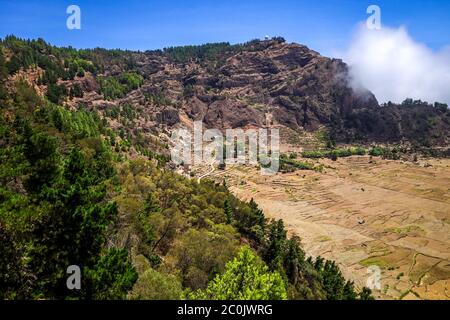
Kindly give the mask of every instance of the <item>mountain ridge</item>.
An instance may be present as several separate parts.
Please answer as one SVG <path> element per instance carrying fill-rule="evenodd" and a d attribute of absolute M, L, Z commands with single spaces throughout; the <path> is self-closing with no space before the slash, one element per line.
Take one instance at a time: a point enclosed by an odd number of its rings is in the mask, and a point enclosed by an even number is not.
<path fill-rule="evenodd" d="M 59 61 L 63 68 L 57 84 L 70 91 L 75 85 L 81 88 L 81 97 L 63 96 L 62 103 L 74 109 L 81 105 L 106 114 L 108 109 L 128 104 L 135 110 L 137 129 L 148 131 L 150 127 L 165 126 L 169 128 L 179 125 L 182 117 L 191 121 L 203 121 L 206 127 L 221 129 L 244 127 L 277 127 L 287 128 L 297 134 L 325 129 L 331 140 L 344 143 L 405 143 L 415 146 L 448 147 L 450 140 L 450 113 L 445 104 L 436 103 L 432 105 L 425 102 L 406 99 L 401 105 L 390 103 L 380 106 L 375 96 L 367 89 L 354 90 L 350 84 L 349 67 L 341 60 L 324 57 L 303 45 L 293 43 L 289 44 L 280 36 L 269 40 L 254 40 L 243 44 L 233 45 L 222 43 L 169 48 L 143 52 L 97 49 L 88 50 L 60 49 L 53 47 L 60 54 Z M 135 73 L 142 79 L 129 90 L 115 92 L 121 81 L 121 75 Z M 67 55 L 82 61 L 71 74 L 64 74 L 74 61 L 67 62 Z M 3 40 L 5 48 L 15 41 L 13 37 Z M 41 82 L 38 91 L 49 93 L 47 86 Z M 41 78 L 47 76 L 41 72 Z"/>

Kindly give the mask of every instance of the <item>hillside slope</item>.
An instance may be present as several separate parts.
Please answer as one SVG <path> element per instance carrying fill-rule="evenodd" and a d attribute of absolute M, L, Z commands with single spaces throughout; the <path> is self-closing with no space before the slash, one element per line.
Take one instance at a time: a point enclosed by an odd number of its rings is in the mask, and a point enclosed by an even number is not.
<path fill-rule="evenodd" d="M 7 299 L 319 299 L 370 299 L 370 289 L 360 288 L 346 280 L 334 262 L 318 257 L 314 259 L 305 255 L 298 237 L 289 237 L 282 221 L 267 220 L 254 201 L 244 202 L 233 196 L 226 185 L 186 178 L 171 171 L 165 165 L 167 158 L 159 151 L 167 149 L 161 136 L 166 128 L 154 124 L 173 119 L 175 124 L 179 110 L 169 96 L 153 91 L 148 75 L 140 73 L 152 63 L 135 66 L 134 57 L 154 59 L 159 62 L 170 58 L 160 53 L 147 54 L 99 50 L 87 51 L 51 47 L 42 40 L 27 41 L 9 37 L 0 43 L 0 257 L 0 298 Z M 70 290 L 66 285 L 68 267 L 76 265 L 82 269 L 81 290 Z"/>

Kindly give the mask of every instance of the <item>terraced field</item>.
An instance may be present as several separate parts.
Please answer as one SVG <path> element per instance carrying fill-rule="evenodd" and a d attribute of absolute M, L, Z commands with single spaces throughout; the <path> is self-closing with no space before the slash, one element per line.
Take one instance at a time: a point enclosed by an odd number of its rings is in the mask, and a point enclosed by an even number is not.
<path fill-rule="evenodd" d="M 284 220 L 290 232 L 299 235 L 308 254 L 315 256 L 320 255 L 338 262 L 346 276 L 355 280 L 357 286 L 364 286 L 371 273 L 368 267 L 377 266 L 381 269 L 381 288 L 374 293 L 380 299 L 450 299 L 450 160 L 429 160 L 418 163 L 385 160 L 363 156 L 346 157 L 334 162 L 330 160 L 316 160 L 325 166 L 324 172 L 304 171 L 263 177 L 256 168 L 242 166 L 238 167 L 228 167 L 225 171 L 215 170 L 208 178 L 225 179 L 233 192 L 243 200 L 253 198 L 264 210 L 268 217 Z"/>

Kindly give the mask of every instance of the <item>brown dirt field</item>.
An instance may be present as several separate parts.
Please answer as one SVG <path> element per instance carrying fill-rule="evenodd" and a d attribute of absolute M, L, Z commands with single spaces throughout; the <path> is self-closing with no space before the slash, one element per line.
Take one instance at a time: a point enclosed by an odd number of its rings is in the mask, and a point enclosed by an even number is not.
<path fill-rule="evenodd" d="M 382 269 L 381 290 L 374 290 L 375 297 L 383 299 L 450 299 L 450 159 L 430 159 L 418 164 L 408 162 L 384 160 L 365 156 L 355 156 L 336 160 L 315 160 L 325 166 L 324 172 L 305 171 L 269 176 L 261 176 L 257 168 L 245 166 L 229 167 L 224 171 L 216 170 L 208 178 L 225 179 L 233 192 L 242 199 L 254 198 L 269 218 L 283 219 L 289 232 L 300 236 L 306 252 L 313 256 L 319 255 L 337 262 L 346 277 L 354 280 L 358 287 L 365 286 L 368 275 L 367 266 L 376 265 Z"/>

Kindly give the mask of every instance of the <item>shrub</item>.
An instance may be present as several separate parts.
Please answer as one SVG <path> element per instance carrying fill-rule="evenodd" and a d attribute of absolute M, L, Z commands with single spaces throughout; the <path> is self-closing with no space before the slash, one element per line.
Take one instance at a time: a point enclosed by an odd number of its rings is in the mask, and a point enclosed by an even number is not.
<path fill-rule="evenodd" d="M 174 275 L 162 273 L 150 268 L 143 273 L 135 284 L 129 296 L 130 299 L 159 300 L 179 300 L 183 298 L 183 291 L 181 283 Z"/>
<path fill-rule="evenodd" d="M 281 155 L 280 160 L 280 170 L 284 172 L 291 172 L 297 169 L 302 170 L 316 170 L 316 168 L 313 163 L 297 161 L 287 157 L 286 155 Z"/>
<path fill-rule="evenodd" d="M 306 151 L 302 153 L 302 156 L 306 158 L 329 158 L 334 160 L 340 157 L 348 157 L 354 155 L 364 155 L 366 154 L 366 150 L 364 148 L 360 147 L 353 147 L 349 148 L 344 148 L 329 150 L 310 151 Z"/>

